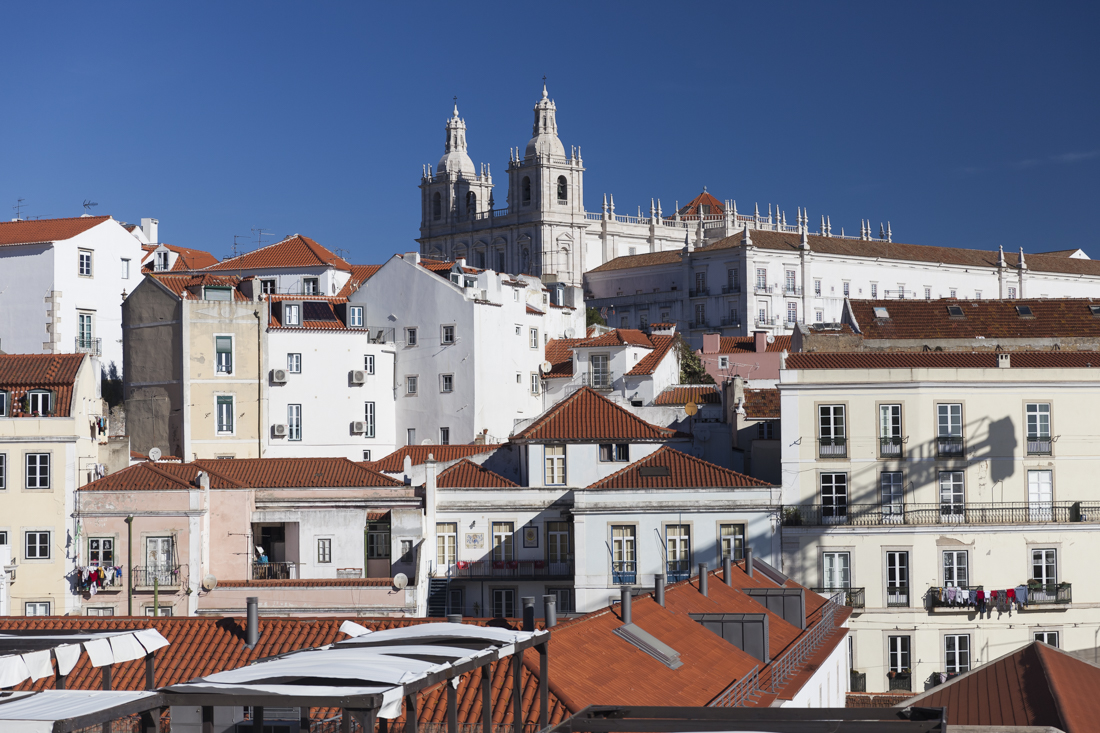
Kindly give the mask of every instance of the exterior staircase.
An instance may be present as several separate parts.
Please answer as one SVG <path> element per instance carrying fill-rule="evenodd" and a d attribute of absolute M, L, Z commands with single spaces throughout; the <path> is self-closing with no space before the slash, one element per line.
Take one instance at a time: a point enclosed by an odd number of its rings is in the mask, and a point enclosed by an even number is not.
<path fill-rule="evenodd" d="M 447 612 L 447 601 L 448 579 L 444 578 L 431 578 L 429 582 L 427 605 L 427 616 L 434 618 L 441 618 L 445 616 Z"/>

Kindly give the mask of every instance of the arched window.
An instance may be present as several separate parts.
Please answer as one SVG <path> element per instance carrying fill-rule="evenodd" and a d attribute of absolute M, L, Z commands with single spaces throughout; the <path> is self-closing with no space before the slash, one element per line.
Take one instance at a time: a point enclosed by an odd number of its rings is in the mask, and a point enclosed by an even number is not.
<path fill-rule="evenodd" d="M 524 177 L 521 184 L 521 200 L 523 204 L 531 204 L 531 183 L 529 177 Z"/>
<path fill-rule="evenodd" d="M 466 203 L 467 217 L 472 218 L 476 212 L 477 208 L 477 201 L 476 194 L 472 191 L 468 191 L 466 197 Z"/>
<path fill-rule="evenodd" d="M 437 191 L 433 196 L 432 211 L 433 219 L 438 220 L 441 218 L 441 194 Z"/>
<path fill-rule="evenodd" d="M 566 178 L 563 176 L 559 176 L 557 180 L 557 198 L 559 203 L 568 203 L 568 186 Z"/>

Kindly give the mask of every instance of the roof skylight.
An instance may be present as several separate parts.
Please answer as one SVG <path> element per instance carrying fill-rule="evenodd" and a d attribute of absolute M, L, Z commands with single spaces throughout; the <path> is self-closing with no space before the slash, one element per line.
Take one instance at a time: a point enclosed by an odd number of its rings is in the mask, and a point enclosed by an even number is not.
<path fill-rule="evenodd" d="M 1028 318 L 1035 317 L 1029 305 L 1017 305 L 1016 310 L 1019 317 Z"/>
<path fill-rule="evenodd" d="M 947 308 L 949 317 L 954 318 L 964 318 L 965 316 L 962 307 L 957 305 L 948 305 Z"/>
<path fill-rule="evenodd" d="M 890 317 L 887 308 L 883 307 L 874 307 L 873 309 L 875 318 L 884 319 L 889 319 Z"/>

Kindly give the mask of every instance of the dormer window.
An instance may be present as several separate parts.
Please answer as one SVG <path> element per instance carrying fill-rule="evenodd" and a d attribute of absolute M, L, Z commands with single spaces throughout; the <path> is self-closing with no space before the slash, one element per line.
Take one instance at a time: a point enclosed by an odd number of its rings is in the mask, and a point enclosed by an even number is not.
<path fill-rule="evenodd" d="M 890 317 L 887 308 L 883 307 L 873 307 L 874 317 L 877 319 L 889 319 Z"/>
<path fill-rule="evenodd" d="M 361 328 L 363 325 L 363 306 L 349 306 L 348 311 L 348 326 L 354 328 Z"/>
<path fill-rule="evenodd" d="M 218 287 L 206 286 L 203 290 L 203 299 L 209 301 L 228 301 L 232 300 L 232 292 L 230 287 Z"/>
<path fill-rule="evenodd" d="M 36 390 L 27 393 L 27 412 L 38 415 L 49 415 L 52 411 L 52 393 L 42 390 Z"/>
<path fill-rule="evenodd" d="M 476 287 L 477 283 L 476 278 L 468 276 L 464 278 L 464 286 L 467 288 L 472 288 Z"/>
<path fill-rule="evenodd" d="M 1016 310 L 1019 317 L 1024 318 L 1033 318 L 1034 316 L 1030 306 L 1024 305 L 1017 305 Z"/>
<path fill-rule="evenodd" d="M 457 272 L 450 272 L 450 281 L 457 285 L 461 285 L 461 275 Z"/>
<path fill-rule="evenodd" d="M 300 317 L 300 304 L 288 304 L 283 305 L 284 314 L 283 323 L 284 326 L 299 326 L 301 322 Z"/>
<path fill-rule="evenodd" d="M 950 318 L 960 319 L 965 318 L 964 312 L 961 306 L 955 305 L 947 305 L 948 314 Z"/>
<path fill-rule="evenodd" d="M 159 272 L 162 271 L 167 271 L 169 268 L 169 251 L 159 251 L 155 253 L 155 270 Z"/>

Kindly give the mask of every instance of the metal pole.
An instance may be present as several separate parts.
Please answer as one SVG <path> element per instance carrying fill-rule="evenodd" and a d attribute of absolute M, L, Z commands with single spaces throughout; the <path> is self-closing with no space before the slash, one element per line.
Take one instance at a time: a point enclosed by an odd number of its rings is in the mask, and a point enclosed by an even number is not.
<path fill-rule="evenodd" d="M 127 616 L 133 616 L 133 576 L 132 553 L 132 528 L 133 516 L 129 516 L 124 520 L 127 524 L 127 572 L 130 576 L 127 585 Z"/>
<path fill-rule="evenodd" d="M 145 657 L 145 690 L 151 690 L 155 689 L 155 665 L 154 656 L 155 652 L 148 652 Z"/>
<path fill-rule="evenodd" d="M 457 733 L 458 720 L 457 691 L 454 685 L 452 684 L 453 680 L 446 681 L 447 693 L 447 729 L 448 733 Z"/>
<path fill-rule="evenodd" d="M 540 657 L 539 689 L 540 709 L 539 724 L 541 730 L 547 729 L 548 724 L 548 709 L 549 705 L 548 694 L 548 652 L 549 640 L 537 646 Z"/>
<path fill-rule="evenodd" d="M 514 733 L 522 733 L 523 718 L 522 695 L 522 656 L 523 652 L 516 650 L 512 656 L 512 665 L 513 687 L 512 693 L 513 713 L 513 727 Z"/>
<path fill-rule="evenodd" d="M 110 691 L 112 688 L 112 665 L 107 665 L 102 668 L 101 673 L 101 689 L 105 691 Z"/>
<path fill-rule="evenodd" d="M 342 709 L 340 729 L 341 733 L 351 733 L 351 714 L 347 708 Z"/>
<path fill-rule="evenodd" d="M 417 694 L 413 693 L 405 696 L 405 713 L 406 717 L 405 726 L 405 733 L 417 733 L 418 718 L 417 703 Z"/>
<path fill-rule="evenodd" d="M 214 707 L 210 706 L 203 706 L 201 711 L 202 717 L 202 733 L 215 733 L 214 728 Z"/>
<path fill-rule="evenodd" d="M 252 733 L 262 733 L 264 726 L 264 706 L 254 706 L 252 709 Z"/>
<path fill-rule="evenodd" d="M 482 679 L 482 723 L 483 733 L 492 733 L 492 685 L 491 666 L 488 664 L 480 668 Z"/>

